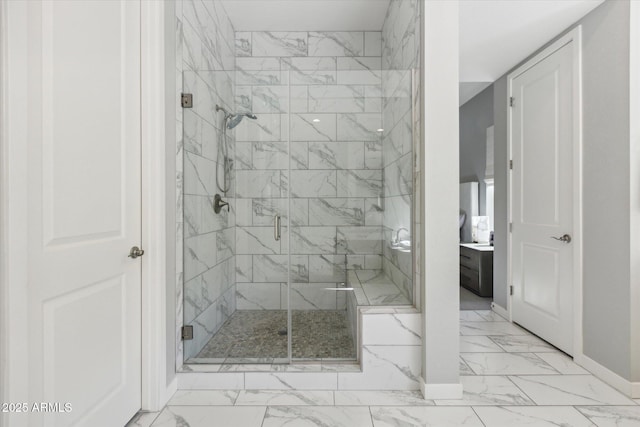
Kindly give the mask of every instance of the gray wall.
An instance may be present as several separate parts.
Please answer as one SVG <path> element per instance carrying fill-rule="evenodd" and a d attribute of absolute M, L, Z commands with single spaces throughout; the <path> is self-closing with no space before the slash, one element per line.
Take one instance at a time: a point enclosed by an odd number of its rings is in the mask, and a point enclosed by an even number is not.
<path fill-rule="evenodd" d="M 630 6 L 627 0 L 605 2 L 581 20 L 583 35 L 583 204 L 583 301 L 584 355 L 627 379 L 631 377 L 630 342 L 630 264 L 629 255 L 630 243 L 629 226 L 630 222 L 629 109 L 629 20 Z M 507 135 L 506 131 L 507 105 L 506 76 L 494 83 L 496 124 L 495 155 L 496 245 L 506 241 L 507 218 L 499 212 L 506 212 L 506 163 Z M 506 307 L 506 262 L 506 251 L 499 251 L 497 246 L 494 254 L 496 273 L 494 285 L 494 299 L 499 305 Z"/>
<path fill-rule="evenodd" d="M 460 135 L 460 182 L 479 181 L 479 215 L 486 215 L 486 184 L 484 183 L 486 163 L 486 129 L 494 124 L 494 92 L 492 84 L 460 107 L 459 116 L 460 123 L 459 127 Z"/>

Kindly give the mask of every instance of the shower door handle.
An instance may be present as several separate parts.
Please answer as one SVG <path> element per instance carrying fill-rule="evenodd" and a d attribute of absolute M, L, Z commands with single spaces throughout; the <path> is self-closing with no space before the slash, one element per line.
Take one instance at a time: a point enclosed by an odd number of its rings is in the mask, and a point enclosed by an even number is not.
<path fill-rule="evenodd" d="M 279 241 L 281 237 L 281 219 L 280 215 L 276 214 L 274 217 L 274 240 Z"/>

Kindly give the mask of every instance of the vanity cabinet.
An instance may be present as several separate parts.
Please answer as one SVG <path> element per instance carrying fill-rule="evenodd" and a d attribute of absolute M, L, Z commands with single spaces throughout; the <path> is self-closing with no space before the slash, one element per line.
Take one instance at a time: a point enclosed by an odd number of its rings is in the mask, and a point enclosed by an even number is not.
<path fill-rule="evenodd" d="M 460 244 L 460 285 L 480 296 L 485 297 L 489 297 L 493 296 L 493 247 L 488 245 L 470 244 Z"/>

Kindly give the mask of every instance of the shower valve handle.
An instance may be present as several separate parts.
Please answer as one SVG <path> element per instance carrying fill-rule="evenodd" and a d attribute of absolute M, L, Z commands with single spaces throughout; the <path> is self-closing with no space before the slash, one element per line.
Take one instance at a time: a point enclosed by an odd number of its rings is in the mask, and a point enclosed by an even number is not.
<path fill-rule="evenodd" d="M 226 207 L 228 212 L 229 212 L 230 208 L 228 202 L 224 202 L 219 194 L 214 195 L 214 213 L 219 214 L 222 209 L 222 208 Z"/>

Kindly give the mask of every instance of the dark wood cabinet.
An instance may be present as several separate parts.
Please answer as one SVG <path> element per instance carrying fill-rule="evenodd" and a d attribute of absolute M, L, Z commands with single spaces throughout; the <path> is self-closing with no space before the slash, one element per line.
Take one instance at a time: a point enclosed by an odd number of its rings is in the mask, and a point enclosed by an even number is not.
<path fill-rule="evenodd" d="M 485 297 L 489 297 L 493 296 L 493 248 L 487 245 L 469 244 L 460 244 L 460 285 L 480 296 Z"/>

